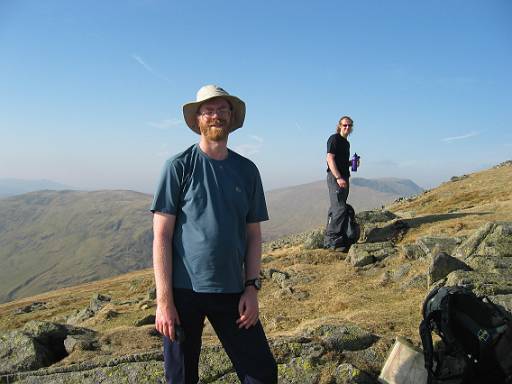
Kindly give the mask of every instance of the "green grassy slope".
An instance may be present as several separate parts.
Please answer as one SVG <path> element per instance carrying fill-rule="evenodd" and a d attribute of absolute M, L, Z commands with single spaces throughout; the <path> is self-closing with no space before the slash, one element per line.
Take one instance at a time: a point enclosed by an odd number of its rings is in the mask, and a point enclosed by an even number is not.
<path fill-rule="evenodd" d="M 41 191 L 0 200 L 0 302 L 6 301 L 61 287 L 94 280 L 141 268 L 149 267 L 151 263 L 151 215 L 147 210 L 150 204 L 151 196 L 129 191 L 109 191 L 87 192 L 66 191 L 62 192 L 50 191 Z"/>

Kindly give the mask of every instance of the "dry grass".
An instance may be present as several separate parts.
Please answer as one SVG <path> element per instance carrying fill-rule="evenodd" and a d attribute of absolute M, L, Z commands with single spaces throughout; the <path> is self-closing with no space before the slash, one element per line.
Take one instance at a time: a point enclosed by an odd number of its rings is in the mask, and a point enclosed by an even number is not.
<path fill-rule="evenodd" d="M 304 250 L 300 245 L 271 251 L 263 256 L 263 269 L 272 268 L 289 274 L 284 287 L 277 282 L 266 279 L 260 295 L 261 317 L 269 337 L 295 334 L 307 328 L 328 322 L 332 323 L 353 322 L 374 333 L 391 337 L 405 336 L 419 343 L 418 328 L 420 317 L 420 307 L 427 290 L 418 288 L 401 290 L 399 282 L 383 283 L 383 273 L 392 273 L 405 263 L 410 263 L 411 268 L 401 282 L 428 270 L 428 261 L 406 260 L 401 254 L 386 259 L 375 268 L 357 270 L 343 260 L 344 254 L 321 250 Z M 14 329 L 33 319 L 40 319 L 58 321 L 87 306 L 90 298 L 96 292 L 111 295 L 113 300 L 100 314 L 83 324 L 100 332 L 103 341 L 108 347 L 100 354 L 115 355 L 160 348 L 160 340 L 151 333 L 151 326 L 133 327 L 134 321 L 154 312 L 154 308 L 140 309 L 140 302 L 153 282 L 152 270 L 147 269 L 109 279 L 58 290 L 0 305 L 0 329 Z M 447 183 L 412 200 L 393 204 L 388 208 L 401 216 L 412 226 L 400 243 L 410 243 L 424 235 L 467 236 L 487 221 L 512 221 L 512 167 L 503 167 L 470 175 L 462 180 Z M 15 310 L 36 301 L 47 302 L 47 308 L 32 313 L 16 315 Z M 95 357 L 85 352 L 71 354 L 61 364 Z M 217 342 L 212 330 L 208 324 L 205 329 L 205 343 Z M 112 318 L 102 314 L 109 310 L 118 314 Z"/>

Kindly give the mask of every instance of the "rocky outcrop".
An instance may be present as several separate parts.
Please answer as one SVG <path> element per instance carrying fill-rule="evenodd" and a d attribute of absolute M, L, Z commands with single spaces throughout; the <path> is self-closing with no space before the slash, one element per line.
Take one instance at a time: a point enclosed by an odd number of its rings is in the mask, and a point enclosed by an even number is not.
<path fill-rule="evenodd" d="M 512 256 L 512 223 L 508 222 L 503 223 L 488 223 L 480 228 L 471 236 L 459 246 L 455 252 L 455 256 L 462 259 L 467 259 L 471 257 L 508 257 Z"/>
<path fill-rule="evenodd" d="M 388 222 L 397 218 L 395 214 L 389 211 L 381 209 L 383 210 L 377 210 L 363 211 L 356 214 L 356 221 L 362 225 L 382 223 Z"/>
<path fill-rule="evenodd" d="M 371 264 L 384 259 L 387 257 L 396 255 L 397 251 L 392 242 L 390 241 L 383 241 L 385 242 L 371 243 L 362 243 L 354 244 L 350 249 L 347 256 L 346 260 L 356 267 L 360 267 Z"/>
<path fill-rule="evenodd" d="M 385 358 L 392 341 L 380 338 L 352 324 L 326 324 L 316 328 L 307 330 L 298 336 L 281 338 L 270 342 L 278 367 L 279 383 L 316 383 L 320 381 L 334 383 L 376 383 L 375 379 Z M 164 383 L 162 357 L 161 351 L 153 351 L 147 353 L 127 356 L 99 363 L 87 362 L 66 366 L 42 369 L 30 372 L 19 372 L 0 376 L 0 383 L 38 384 L 49 383 L 63 384 L 130 383 Z M 200 378 L 202 383 L 222 384 L 239 382 L 231 364 L 221 345 L 203 346 L 200 361 Z"/>
<path fill-rule="evenodd" d="M 111 297 L 107 295 L 103 295 L 96 292 L 91 298 L 88 307 L 78 311 L 67 319 L 67 324 L 75 325 L 95 316 L 103 307 L 111 301 Z"/>
<path fill-rule="evenodd" d="M 370 243 L 388 241 L 396 241 L 400 240 L 409 228 L 409 226 L 405 220 L 398 219 L 382 227 L 380 226 L 365 226 L 363 232 L 362 239 L 360 240 Z"/>
<path fill-rule="evenodd" d="M 33 302 L 33 303 L 17 309 L 15 312 L 15 314 L 31 313 L 32 312 L 43 309 L 47 309 L 46 308 L 47 303 L 43 302 Z"/>
<path fill-rule="evenodd" d="M 305 240 L 303 246 L 306 249 L 320 249 L 324 247 L 324 235 L 325 231 L 320 229 L 319 230 L 313 231 L 311 232 L 307 235 Z"/>
<path fill-rule="evenodd" d="M 422 248 L 417 244 L 405 244 L 401 246 L 402 250 L 402 253 L 406 259 L 413 260 L 421 259 L 422 258 L 426 257 L 426 255 Z"/>
<path fill-rule="evenodd" d="M 448 253 L 440 252 L 432 260 L 428 273 L 428 285 L 430 286 L 434 283 L 446 277 L 450 273 L 457 270 L 468 271 L 472 270 L 469 266 L 460 260 L 447 254 Z"/>
<path fill-rule="evenodd" d="M 59 361 L 65 357 L 76 348 L 80 348 L 86 350 L 92 350 L 97 346 L 95 337 L 96 333 L 88 329 L 75 327 L 68 325 L 42 321 L 30 321 L 20 330 L 11 331 L 0 335 L 0 374 L 16 371 L 24 371 L 37 369 L 49 366 Z"/>
<path fill-rule="evenodd" d="M 425 236 L 418 239 L 416 243 L 421 249 L 426 256 L 432 257 L 436 255 L 440 252 L 451 255 L 456 248 L 462 243 L 462 239 L 459 238 L 427 236 Z"/>
<path fill-rule="evenodd" d="M 450 286 L 455 285 L 468 287 L 473 290 L 476 294 L 489 296 L 495 302 L 501 305 L 510 312 L 512 312 L 512 222 L 492 222 L 484 225 L 475 232 L 454 250 L 454 256 L 469 266 L 471 270 L 456 270 L 450 273 L 439 284 Z"/>

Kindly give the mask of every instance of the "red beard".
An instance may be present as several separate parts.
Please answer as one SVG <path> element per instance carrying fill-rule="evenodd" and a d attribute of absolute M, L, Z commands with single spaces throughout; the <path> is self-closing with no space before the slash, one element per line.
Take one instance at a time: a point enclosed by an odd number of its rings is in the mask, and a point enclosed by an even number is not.
<path fill-rule="evenodd" d="M 199 127 L 202 135 L 208 139 L 212 141 L 221 141 L 225 140 L 228 136 L 229 132 L 228 127 L 228 122 L 223 119 L 216 119 L 209 122 L 199 122 Z"/>

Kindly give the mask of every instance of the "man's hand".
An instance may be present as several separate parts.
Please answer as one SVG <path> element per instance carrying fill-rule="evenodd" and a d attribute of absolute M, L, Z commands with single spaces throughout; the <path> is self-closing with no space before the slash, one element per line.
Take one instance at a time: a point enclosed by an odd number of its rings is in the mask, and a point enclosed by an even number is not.
<path fill-rule="evenodd" d="M 343 189 L 346 188 L 347 188 L 347 182 L 346 180 L 342 178 L 339 178 L 336 180 L 339 187 Z"/>
<path fill-rule="evenodd" d="M 253 326 L 257 323 L 259 316 L 259 312 L 257 292 L 256 288 L 252 286 L 248 286 L 245 290 L 240 299 L 239 304 L 239 310 L 240 318 L 236 322 L 240 328 L 248 329 L 249 327 Z"/>
<path fill-rule="evenodd" d="M 179 318 L 175 305 L 157 305 L 156 314 L 155 326 L 158 332 L 168 337 L 173 341 L 176 341 L 175 324 L 181 324 Z"/>

